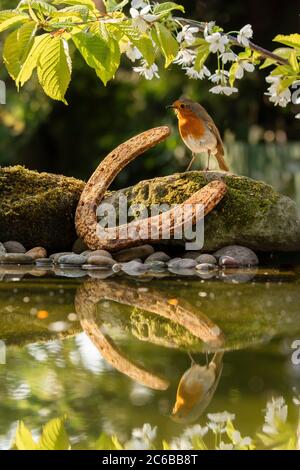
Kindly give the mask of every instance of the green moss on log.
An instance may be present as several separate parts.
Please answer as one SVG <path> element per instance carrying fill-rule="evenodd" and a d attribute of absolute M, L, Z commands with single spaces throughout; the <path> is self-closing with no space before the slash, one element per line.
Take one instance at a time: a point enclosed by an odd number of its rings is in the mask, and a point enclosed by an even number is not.
<path fill-rule="evenodd" d="M 267 251 L 295 251 L 300 250 L 300 221 L 296 204 L 289 198 L 278 193 L 270 186 L 262 182 L 224 172 L 208 172 L 194 171 L 186 173 L 171 175 L 141 182 L 134 186 L 109 194 L 105 201 L 111 201 L 117 208 L 119 195 L 124 194 L 128 199 L 129 205 L 141 204 L 147 208 L 154 204 L 179 204 L 211 181 L 217 179 L 221 179 L 228 185 L 228 193 L 221 202 L 205 219 L 205 239 L 204 250 L 213 251 L 223 246 L 231 244 L 240 244 L 256 250 Z M 177 244 L 183 241 L 173 241 Z"/>
<path fill-rule="evenodd" d="M 51 251 L 69 249 L 76 238 L 74 223 L 74 217 L 79 198 L 84 186 L 82 181 L 64 176 L 37 172 L 28 170 L 21 166 L 0 168 L 0 239 L 3 243 L 8 240 L 16 240 L 24 244 L 27 249 L 37 246 L 42 246 Z"/>

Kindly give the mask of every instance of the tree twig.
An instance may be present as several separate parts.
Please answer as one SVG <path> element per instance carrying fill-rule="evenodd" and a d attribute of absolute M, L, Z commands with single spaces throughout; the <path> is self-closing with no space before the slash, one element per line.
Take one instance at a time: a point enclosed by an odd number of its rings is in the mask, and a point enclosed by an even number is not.
<path fill-rule="evenodd" d="M 251 41 L 249 41 L 249 48 L 252 50 L 257 52 L 263 57 L 272 59 L 278 63 L 282 65 L 289 65 L 289 63 L 287 59 L 283 58 L 264 48 L 255 44 Z M 197 26 L 201 32 L 205 32 L 204 31 L 206 24 L 206 23 L 201 22 L 180 17 L 174 17 L 174 20 L 195 26 Z M 230 35 L 227 35 L 227 36 L 231 43 L 240 46 L 239 42 L 237 40 L 234 36 Z"/>

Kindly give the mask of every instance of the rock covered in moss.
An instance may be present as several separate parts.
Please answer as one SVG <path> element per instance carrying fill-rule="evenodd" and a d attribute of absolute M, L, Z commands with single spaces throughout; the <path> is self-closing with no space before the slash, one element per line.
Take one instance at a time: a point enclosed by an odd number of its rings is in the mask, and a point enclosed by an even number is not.
<path fill-rule="evenodd" d="M 262 182 L 245 177 L 222 172 L 210 172 L 195 171 L 156 178 L 151 180 L 143 181 L 134 186 L 109 194 L 104 202 L 112 202 L 117 208 L 119 196 L 127 195 L 129 205 L 141 203 L 148 208 L 153 204 L 179 204 L 212 180 L 221 179 L 228 185 L 228 193 L 221 202 L 205 219 L 205 241 L 203 249 L 207 251 L 214 251 L 229 245 L 240 245 L 251 248 L 256 251 L 300 251 L 300 221 L 296 203 L 289 198 L 278 193 L 270 186 Z M 175 240 L 171 243 L 183 243 L 179 240 Z"/>
<path fill-rule="evenodd" d="M 27 250 L 40 245 L 49 251 L 69 249 L 76 238 L 74 223 L 74 217 L 77 204 L 84 185 L 82 181 L 76 179 L 54 174 L 42 173 L 28 170 L 21 166 L 0 168 L 0 240 L 4 242 L 10 240 L 17 240 L 23 244 Z"/>

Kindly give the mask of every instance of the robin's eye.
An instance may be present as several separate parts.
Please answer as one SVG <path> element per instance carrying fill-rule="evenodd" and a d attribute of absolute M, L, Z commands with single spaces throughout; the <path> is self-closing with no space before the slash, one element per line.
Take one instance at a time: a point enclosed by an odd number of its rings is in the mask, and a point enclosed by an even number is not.
<path fill-rule="evenodd" d="M 183 105 L 182 103 L 180 106 L 181 109 L 184 109 L 185 107 L 184 103 Z"/>

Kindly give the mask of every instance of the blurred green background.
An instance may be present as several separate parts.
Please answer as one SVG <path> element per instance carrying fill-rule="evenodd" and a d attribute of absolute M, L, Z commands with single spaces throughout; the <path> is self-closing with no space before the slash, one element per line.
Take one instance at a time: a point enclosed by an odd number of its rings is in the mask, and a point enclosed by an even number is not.
<path fill-rule="evenodd" d="M 183 93 L 191 98 L 201 102 L 212 115 L 224 138 L 232 169 L 238 173 L 262 179 L 272 184 L 279 190 L 296 198 L 300 205 L 300 164 L 299 121 L 293 117 L 299 110 L 292 104 L 285 109 L 273 106 L 264 95 L 267 87 L 265 80 L 266 70 L 250 74 L 239 83 L 239 94 L 230 98 L 209 94 L 210 82 L 189 80 L 176 65 L 165 71 L 161 68 L 159 80 L 146 81 L 133 73 L 131 62 L 125 57 L 115 80 L 104 87 L 91 69 L 86 66 L 78 55 L 73 54 L 73 79 L 67 95 L 69 106 L 51 101 L 44 95 L 35 79 L 29 83 L 18 93 L 13 82 L 8 76 L 2 63 L 0 70 L 0 78 L 6 81 L 8 91 L 7 106 L 0 106 L 0 165 L 24 164 L 29 168 L 65 174 L 87 179 L 102 158 L 118 144 L 141 131 L 162 124 L 171 125 L 173 132 L 171 138 L 123 171 L 114 183 L 114 187 L 124 187 L 143 179 L 185 170 L 190 157 L 189 152 L 182 146 L 177 130 L 175 116 L 164 107 Z M 186 8 L 186 16 L 204 21 L 215 20 L 225 31 L 236 30 L 248 23 L 252 24 L 254 31 L 254 42 L 273 50 L 276 46 L 271 39 L 278 33 L 286 34 L 299 31 L 299 9 L 296 1 L 288 8 L 278 0 L 262 2 L 258 0 L 198 0 L 181 2 Z M 14 0 L 0 0 L 1 8 L 11 8 L 18 3 Z M 216 62 L 207 62 L 212 71 Z"/>

